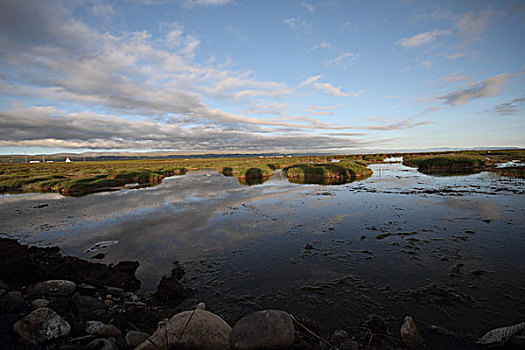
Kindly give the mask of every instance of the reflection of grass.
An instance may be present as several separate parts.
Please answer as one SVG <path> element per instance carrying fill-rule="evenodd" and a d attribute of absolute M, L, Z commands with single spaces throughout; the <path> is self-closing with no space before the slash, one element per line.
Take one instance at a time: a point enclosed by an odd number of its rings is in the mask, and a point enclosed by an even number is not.
<path fill-rule="evenodd" d="M 525 178 L 525 166 L 521 166 L 517 167 L 513 167 L 495 168 L 490 169 L 490 171 L 499 174 L 499 175 L 508 177 Z"/>
<path fill-rule="evenodd" d="M 283 173 L 290 179 L 294 180 L 299 179 L 311 183 L 325 184 L 328 183 L 343 183 L 348 182 L 354 179 L 371 175 L 372 171 L 366 167 L 366 164 L 356 161 L 348 160 L 344 160 L 338 163 L 306 164 L 297 164 L 283 169 Z"/>

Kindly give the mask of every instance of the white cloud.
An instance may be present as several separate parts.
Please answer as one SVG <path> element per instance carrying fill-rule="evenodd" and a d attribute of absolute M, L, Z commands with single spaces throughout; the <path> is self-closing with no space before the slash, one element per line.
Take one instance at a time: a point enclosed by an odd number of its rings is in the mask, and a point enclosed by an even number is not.
<path fill-rule="evenodd" d="M 357 53 L 349 52 L 346 52 L 342 53 L 336 57 L 325 61 L 325 66 L 327 67 L 335 65 L 343 68 L 347 68 L 347 65 L 351 62 L 355 61 L 359 56 L 359 54 Z"/>
<path fill-rule="evenodd" d="M 458 53 L 449 54 L 444 57 L 446 57 L 451 60 L 454 60 L 459 58 L 467 56 L 466 55 L 466 54 L 462 52 L 456 52 Z"/>
<path fill-rule="evenodd" d="M 404 48 L 411 48 L 418 47 L 423 45 L 427 45 L 434 42 L 438 37 L 446 35 L 452 34 L 452 31 L 448 30 L 438 30 L 436 29 L 432 31 L 420 33 L 411 37 L 404 38 L 396 42 L 396 45 L 400 46 Z"/>
<path fill-rule="evenodd" d="M 493 76 L 477 84 L 461 89 L 452 92 L 440 97 L 446 103 L 454 106 L 467 104 L 470 100 L 498 95 L 507 81 L 513 77 L 511 74 L 506 73 Z"/>
<path fill-rule="evenodd" d="M 516 98 L 508 102 L 502 103 L 497 105 L 490 109 L 485 111 L 486 112 L 495 112 L 503 116 L 504 115 L 511 115 L 516 114 L 525 103 L 525 97 L 519 97 L 521 98 Z"/>
<path fill-rule="evenodd" d="M 305 1 L 301 1 L 300 4 L 302 6 L 307 9 L 308 12 L 313 13 L 315 12 L 315 8 L 314 8 L 313 4 L 309 3 Z"/>
<path fill-rule="evenodd" d="M 111 22 L 112 18 L 116 13 L 115 9 L 110 5 L 104 2 L 100 1 L 95 1 L 91 6 L 91 11 L 93 15 L 107 22 Z"/>
<path fill-rule="evenodd" d="M 491 22 L 497 18 L 499 14 L 491 10 L 487 10 L 479 13 L 469 12 L 463 14 L 456 23 L 456 27 L 459 35 L 466 44 L 479 40 L 481 35 L 486 31 Z"/>
<path fill-rule="evenodd" d="M 316 44 L 310 49 L 306 52 L 312 52 L 316 50 L 321 48 L 325 49 L 329 49 L 331 46 L 331 44 L 327 42 L 322 42 L 318 44 Z"/>
<path fill-rule="evenodd" d="M 430 83 L 440 83 L 442 87 L 448 84 L 459 82 L 468 82 L 473 81 L 472 77 L 465 75 L 461 75 L 459 71 L 454 73 L 448 74 L 447 76 L 443 77 L 433 80 L 430 81 Z"/>
<path fill-rule="evenodd" d="M 298 29 L 300 28 L 305 29 L 309 29 L 310 27 L 310 23 L 306 20 L 300 17 L 291 17 L 283 20 L 283 23 L 293 29 Z"/>
<path fill-rule="evenodd" d="M 339 105 L 331 106 L 326 106 L 310 105 L 306 105 L 305 108 L 305 112 L 311 115 L 329 116 L 333 116 L 334 114 L 334 110 L 339 108 L 343 106 L 343 104 L 337 104 Z"/>
<path fill-rule="evenodd" d="M 310 86 L 314 88 L 315 89 L 323 91 L 326 94 L 336 96 L 348 96 L 348 94 L 343 92 L 342 92 L 340 87 L 336 87 L 329 83 L 323 83 L 318 80 L 322 78 L 321 74 L 316 76 L 312 76 L 306 79 L 302 82 L 301 82 L 300 86 Z"/>
<path fill-rule="evenodd" d="M 307 145 L 298 141 L 298 135 L 312 140 L 309 147 L 323 149 L 331 145 L 343 146 L 346 141 L 328 136 L 306 136 L 306 131 L 337 130 L 348 130 L 351 126 L 324 123 L 312 118 L 289 116 L 286 112 L 287 105 L 279 101 L 295 90 L 280 82 L 259 80 L 253 72 L 239 72 L 225 69 L 212 63 L 196 63 L 194 57 L 199 44 L 198 38 L 185 33 L 183 27 L 175 23 L 164 26 L 165 37 L 154 37 L 148 32 L 101 33 L 74 19 L 66 10 L 37 2 L 17 0 L 6 5 L 6 25 L 0 29 L 0 63 L 9 73 L 0 79 L 0 93 L 27 102 L 37 99 L 40 104 L 52 106 L 67 104 L 82 112 L 77 113 L 33 106 L 0 110 L 0 145 L 5 146 L 38 146 L 152 149 L 203 148 L 242 150 L 259 146 L 274 150 L 280 148 L 298 149 Z M 327 83 L 311 81 L 312 87 L 329 93 L 346 96 L 341 90 Z M 232 113 L 244 108 L 249 116 Z M 265 114 L 273 114 L 279 117 L 272 119 L 259 116 Z M 38 33 L 26 32 L 32 25 Z M 104 114 L 89 112 L 93 110 L 104 111 Z M 134 117 L 130 121 L 122 116 Z"/>

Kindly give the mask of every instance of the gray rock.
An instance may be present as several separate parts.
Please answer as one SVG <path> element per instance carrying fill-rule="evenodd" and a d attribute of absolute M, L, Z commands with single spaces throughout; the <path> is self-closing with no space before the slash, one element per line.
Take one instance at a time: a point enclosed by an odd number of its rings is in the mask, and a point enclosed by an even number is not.
<path fill-rule="evenodd" d="M 124 289 L 115 287 L 107 287 L 106 289 L 106 293 L 113 296 L 119 296 L 123 294 L 124 293 Z"/>
<path fill-rule="evenodd" d="M 116 337 L 122 334 L 118 328 L 113 325 L 109 324 L 105 324 L 101 322 L 97 321 L 87 321 L 85 329 L 86 333 L 98 336 L 107 337 Z"/>
<path fill-rule="evenodd" d="M 37 344 L 46 341 L 68 335 L 71 329 L 70 325 L 54 311 L 48 308 L 40 308 L 35 310 L 21 320 L 14 324 L 13 329 L 20 337 L 33 344 Z"/>
<path fill-rule="evenodd" d="M 87 344 L 86 347 L 87 350 L 118 350 L 118 348 L 115 344 L 110 341 L 106 339 L 97 339 Z"/>
<path fill-rule="evenodd" d="M 31 304 L 36 308 L 45 307 L 47 307 L 49 305 L 50 301 L 45 299 L 34 299 Z"/>
<path fill-rule="evenodd" d="M 359 349 L 359 345 L 349 337 L 348 333 L 344 330 L 336 330 L 332 335 L 330 339 L 330 344 L 340 350 L 357 350 Z M 333 347 L 330 347 L 330 348 L 323 343 L 326 347 L 328 349 L 333 349 Z"/>
<path fill-rule="evenodd" d="M 7 295 L 18 298 L 22 298 L 22 293 L 19 291 L 11 291 L 7 293 Z"/>
<path fill-rule="evenodd" d="M 214 350 L 230 350 L 230 337 L 231 327 L 223 320 L 218 316 L 205 310 L 197 309 L 193 311 L 187 311 L 177 314 L 167 321 L 159 323 L 159 327 L 150 338 L 160 349 L 167 349 L 175 345 L 179 345 L 185 349 Z M 134 349 L 137 350 L 153 350 L 158 349 L 147 340 Z M 166 345 L 166 334 L 168 343 Z"/>
<path fill-rule="evenodd" d="M 128 331 L 125 337 L 126 344 L 130 347 L 136 347 L 148 339 L 146 339 L 147 335 L 146 334 L 138 331 L 131 330 L 129 331 Z"/>
<path fill-rule="evenodd" d="M 230 338 L 231 350 L 253 350 L 262 348 L 267 349 L 277 349 L 291 347 L 294 341 L 294 325 L 291 317 L 287 312 L 276 310 L 265 310 L 249 314 L 240 319 L 235 325 L 232 330 Z"/>
<path fill-rule="evenodd" d="M 196 305 L 196 309 L 200 309 L 205 310 L 206 308 L 206 306 L 204 302 L 200 302 Z"/>
<path fill-rule="evenodd" d="M 424 340 L 415 324 L 414 320 L 410 316 L 406 316 L 403 324 L 400 330 L 401 337 L 403 344 L 409 348 L 413 348 L 418 346 L 424 343 Z"/>
<path fill-rule="evenodd" d="M 108 317 L 108 312 L 106 309 L 104 302 L 93 297 L 81 295 L 74 295 L 73 300 L 75 307 L 78 312 L 80 317 L 84 319 L 107 321 Z"/>
<path fill-rule="evenodd" d="M 33 295 L 48 295 L 52 296 L 69 295 L 75 291 L 76 285 L 74 282 L 66 280 L 47 280 L 49 281 L 40 282 L 35 285 L 28 290 L 28 294 Z"/>

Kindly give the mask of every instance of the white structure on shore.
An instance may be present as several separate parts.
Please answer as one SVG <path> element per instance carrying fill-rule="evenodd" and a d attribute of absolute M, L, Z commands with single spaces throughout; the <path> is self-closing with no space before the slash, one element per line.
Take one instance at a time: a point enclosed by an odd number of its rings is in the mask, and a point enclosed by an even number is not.
<path fill-rule="evenodd" d="M 65 160 L 65 162 L 72 162 L 68 156 Z"/>

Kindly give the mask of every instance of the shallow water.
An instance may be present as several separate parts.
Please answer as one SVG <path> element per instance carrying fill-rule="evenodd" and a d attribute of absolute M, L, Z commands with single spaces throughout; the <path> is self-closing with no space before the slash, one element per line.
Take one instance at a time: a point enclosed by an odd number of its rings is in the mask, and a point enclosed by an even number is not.
<path fill-rule="evenodd" d="M 184 283 L 197 289 L 197 296 L 180 307 L 188 307 L 197 300 L 206 302 L 210 310 L 222 314 L 231 324 L 247 312 L 264 308 L 278 308 L 317 320 L 325 331 L 356 324 L 373 313 L 387 317 L 391 324 L 400 324 L 405 315 L 410 315 L 423 325 L 437 324 L 463 335 L 470 333 L 478 335 L 489 329 L 522 321 L 525 317 L 525 266 L 523 255 L 525 248 L 525 181 L 485 172 L 468 176 L 440 177 L 425 175 L 400 164 L 377 164 L 371 166 L 375 175 L 363 181 L 331 186 L 293 184 L 278 175 L 258 186 L 244 186 L 235 178 L 223 176 L 212 171 L 201 171 L 166 179 L 157 187 L 96 194 L 79 198 L 68 198 L 53 194 L 32 194 L 0 197 L 0 233 L 16 238 L 25 243 L 60 246 L 64 253 L 88 259 L 99 251 L 107 254 L 103 262 L 138 260 L 141 264 L 137 273 L 144 291 L 154 289 L 161 277 L 170 271 L 172 262 L 180 260 L 187 272 Z M 86 251 L 100 242 L 115 242 L 95 251 Z"/>

